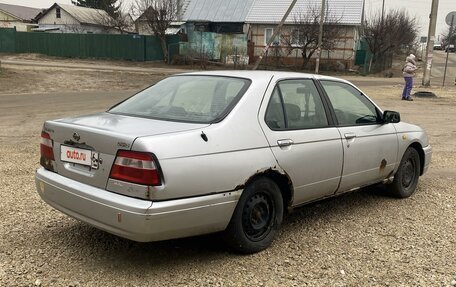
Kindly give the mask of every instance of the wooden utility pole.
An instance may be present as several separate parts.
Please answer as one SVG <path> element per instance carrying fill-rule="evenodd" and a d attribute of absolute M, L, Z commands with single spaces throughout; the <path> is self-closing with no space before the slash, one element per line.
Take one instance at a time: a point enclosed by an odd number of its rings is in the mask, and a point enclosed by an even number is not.
<path fill-rule="evenodd" d="M 273 42 L 277 35 L 279 35 L 281 29 L 288 16 L 295 5 L 297 1 L 298 0 L 293 0 L 289 7 L 278 26 L 274 30 L 273 34 L 267 43 L 267 44 L 256 61 L 253 70 L 257 70 L 262 60 L 264 55 L 268 50 L 270 46 Z"/>
<path fill-rule="evenodd" d="M 326 0 L 322 0 L 320 17 L 319 30 L 318 42 L 317 47 L 317 56 L 316 60 L 315 73 L 318 74 L 319 72 L 319 68 L 321 56 L 321 52 L 323 33 L 324 18 L 325 12 L 325 4 Z"/>
<path fill-rule="evenodd" d="M 433 49 L 435 38 L 435 34 L 437 18 L 437 15 L 439 0 L 433 0 L 431 9 L 429 29 L 428 36 L 426 52 L 426 66 L 425 66 L 423 78 L 422 85 L 426 87 L 430 86 L 430 79 L 432 63 L 433 53 Z"/>

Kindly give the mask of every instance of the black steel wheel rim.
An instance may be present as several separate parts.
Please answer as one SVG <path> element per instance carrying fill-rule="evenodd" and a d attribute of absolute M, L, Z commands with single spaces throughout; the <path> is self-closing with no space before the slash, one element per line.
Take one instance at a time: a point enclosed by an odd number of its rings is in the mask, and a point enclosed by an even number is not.
<path fill-rule="evenodd" d="M 245 234 L 249 240 L 255 241 L 259 241 L 265 238 L 269 233 L 272 228 L 273 224 L 273 220 L 275 215 L 275 208 L 271 196 L 263 192 L 252 194 L 247 200 L 243 210 L 242 219 L 242 226 Z"/>
<path fill-rule="evenodd" d="M 402 186 L 405 188 L 409 188 L 413 183 L 415 179 L 416 175 L 415 169 L 416 170 L 415 166 L 415 162 L 410 158 L 405 162 L 404 161 L 403 169 L 402 182 Z"/>

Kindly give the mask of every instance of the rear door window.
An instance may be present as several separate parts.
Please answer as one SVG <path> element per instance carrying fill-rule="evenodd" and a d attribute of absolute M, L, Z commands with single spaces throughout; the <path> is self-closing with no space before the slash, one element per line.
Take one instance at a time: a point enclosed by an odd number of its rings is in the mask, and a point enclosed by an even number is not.
<path fill-rule="evenodd" d="M 327 127 L 328 123 L 322 100 L 315 85 L 311 79 L 281 80 L 276 86 L 271 97 L 266 113 L 265 120 L 268 126 L 273 130 L 286 129 L 306 129 Z"/>

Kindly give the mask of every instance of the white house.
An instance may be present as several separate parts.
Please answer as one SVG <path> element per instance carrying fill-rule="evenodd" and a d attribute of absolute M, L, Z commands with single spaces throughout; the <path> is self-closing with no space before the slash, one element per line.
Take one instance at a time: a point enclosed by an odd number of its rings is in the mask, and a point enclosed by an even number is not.
<path fill-rule="evenodd" d="M 111 27 L 112 19 L 105 10 L 94 9 L 72 5 L 60 4 L 56 3 L 36 18 L 39 28 L 33 30 L 38 31 L 54 32 L 67 33 L 110 33 L 117 34 L 119 31 Z"/>
<path fill-rule="evenodd" d="M 33 28 L 38 26 L 32 22 L 34 19 L 42 10 L 23 6 L 12 5 L 0 3 L 0 28 L 14 28 L 18 31 L 24 32 L 31 31 L 32 27 Z"/>

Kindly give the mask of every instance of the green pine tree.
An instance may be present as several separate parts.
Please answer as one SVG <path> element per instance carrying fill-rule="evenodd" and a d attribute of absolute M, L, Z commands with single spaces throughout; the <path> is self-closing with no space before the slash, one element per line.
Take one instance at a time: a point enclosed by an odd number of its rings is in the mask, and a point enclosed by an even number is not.
<path fill-rule="evenodd" d="M 116 17 L 120 12 L 119 10 L 120 6 L 116 4 L 117 0 L 76 0 L 72 1 L 72 3 L 77 6 L 85 7 L 89 8 L 100 9 L 106 11 L 111 17 L 116 18 Z"/>

